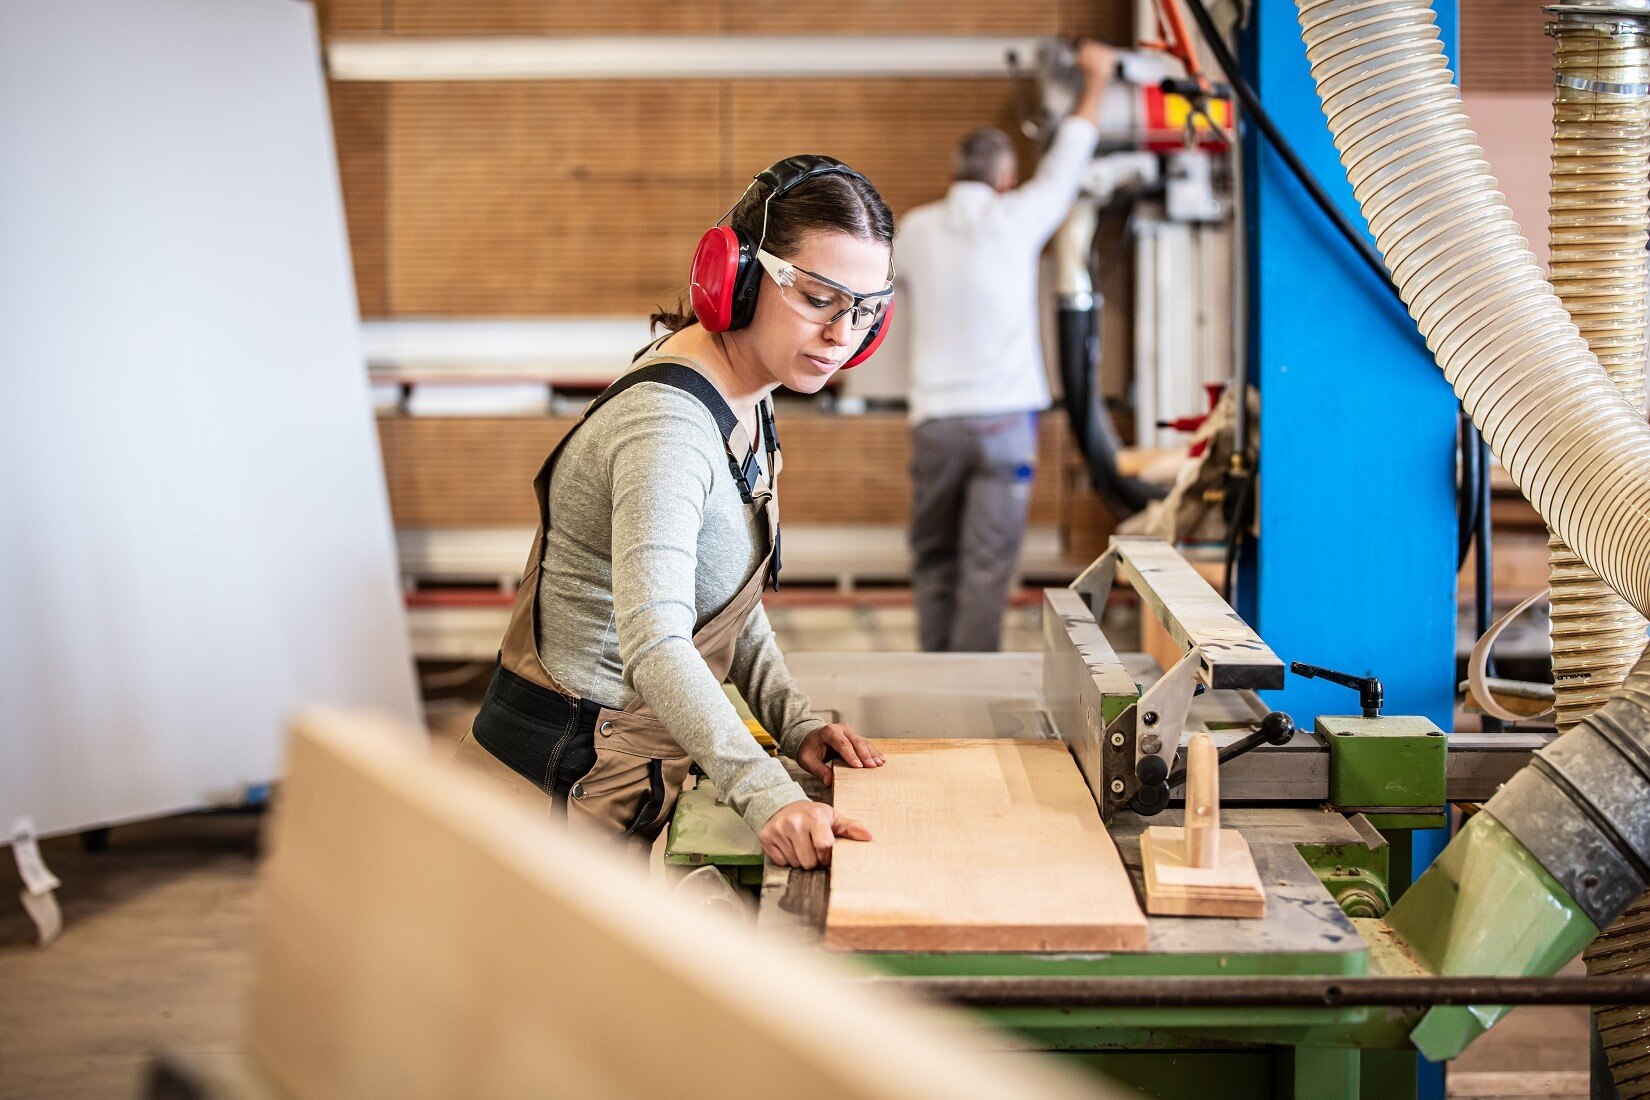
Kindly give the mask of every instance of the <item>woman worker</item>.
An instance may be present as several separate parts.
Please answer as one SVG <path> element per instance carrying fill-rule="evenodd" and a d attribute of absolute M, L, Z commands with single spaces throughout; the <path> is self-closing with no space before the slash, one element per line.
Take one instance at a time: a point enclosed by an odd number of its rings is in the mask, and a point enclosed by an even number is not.
<path fill-rule="evenodd" d="M 829 862 L 835 837 L 870 840 L 866 828 L 809 799 L 780 763 L 762 752 L 720 687 L 733 682 L 786 755 L 829 784 L 832 755 L 851 767 L 878 767 L 884 757 L 849 725 L 820 722 L 791 678 L 760 602 L 762 589 L 778 578 L 780 541 L 775 489 L 782 464 L 769 395 L 779 387 L 814 394 L 839 370 L 866 359 L 881 341 L 892 299 L 892 215 L 869 181 L 831 158 L 797 155 L 762 171 L 725 218 L 703 236 L 693 261 L 687 309 L 652 317 L 670 332 L 641 352 L 634 367 L 599 396 L 545 462 L 535 482 L 541 523 L 496 668 L 471 733 L 482 749 L 565 807 L 571 824 L 622 841 L 653 838 L 667 821 L 693 762 L 758 834 L 764 852 L 778 863 L 810 869 Z"/>

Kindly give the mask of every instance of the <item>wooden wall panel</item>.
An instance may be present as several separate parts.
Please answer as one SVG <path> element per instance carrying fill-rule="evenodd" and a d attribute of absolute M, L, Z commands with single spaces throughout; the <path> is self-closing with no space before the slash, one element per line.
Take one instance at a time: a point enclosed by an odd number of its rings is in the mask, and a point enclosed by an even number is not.
<path fill-rule="evenodd" d="M 466 34 L 501 33 L 719 33 L 723 28 L 723 0 L 504 0 L 384 0 L 391 8 L 390 29 L 397 33 Z"/>
<path fill-rule="evenodd" d="M 1128 0 L 1028 0 L 1019 4 L 987 0 L 843 0 L 830 10 L 830 28 L 822 28 L 819 10 L 781 0 L 544 0 L 315 0 L 325 33 L 468 34 L 664 33 L 905 34 L 1055 34 L 1095 36 L 1120 44 L 1129 38 L 1133 7 Z"/>
<path fill-rule="evenodd" d="M 377 419 L 394 525 L 401 527 L 532 526 L 537 520 L 532 482 L 545 457 L 575 421 L 573 417 L 417 417 L 385 415 Z"/>
<path fill-rule="evenodd" d="M 314 0 L 317 11 L 317 20 L 323 35 L 346 34 L 380 33 L 388 29 L 387 13 L 391 0 Z"/>
<path fill-rule="evenodd" d="M 464 418 L 382 416 L 378 422 L 393 517 L 396 526 L 441 528 L 532 525 L 537 517 L 530 484 L 544 458 L 573 421 L 566 417 Z M 909 429 L 904 416 L 888 414 L 843 417 L 781 412 L 780 429 L 786 460 L 781 486 L 784 521 L 796 524 L 906 524 L 910 508 Z M 1042 419 L 1039 446 L 1039 468 L 1033 491 L 1031 522 L 1043 526 L 1061 522 L 1066 440 L 1065 425 L 1052 413 Z"/>
<path fill-rule="evenodd" d="M 678 297 L 695 242 L 728 202 L 720 170 L 722 97 L 712 81 L 618 81 L 608 82 L 403 83 L 392 87 L 390 149 L 390 311 L 399 314 L 468 315 L 639 314 Z"/>
<path fill-rule="evenodd" d="M 1125 47 L 1135 41 L 1134 27 L 1134 6 L 1131 0 L 1059 0 L 1059 32 L 1062 36 L 1091 38 Z"/>
<path fill-rule="evenodd" d="M 730 0 L 726 15 L 729 33 L 842 34 L 1055 34 L 1060 22 L 1060 0 L 1023 0 L 1017 3 L 1005 3 L 1000 0 L 838 0 L 826 11 L 810 5 L 781 0 Z"/>
<path fill-rule="evenodd" d="M 870 415 L 843 419 L 811 416 L 782 416 L 779 426 L 786 461 L 780 485 L 783 519 L 794 524 L 904 524 L 909 510 L 909 429 L 903 417 L 887 415 Z"/>
<path fill-rule="evenodd" d="M 842 417 L 782 414 L 779 427 L 787 459 L 780 491 L 785 521 L 801 524 L 888 524 L 902 526 L 908 522 L 911 490 L 909 426 L 904 416 L 888 414 Z M 1067 433 L 1063 424 L 1050 414 L 1040 424 L 1038 473 L 1033 488 L 1030 522 L 1040 525 L 1058 524 L 1061 511 L 1061 469 Z"/>
<path fill-rule="evenodd" d="M 730 161 L 735 179 L 745 181 L 779 158 L 802 152 L 830 154 L 864 173 L 878 188 L 897 215 L 942 196 L 949 186 L 954 144 L 971 129 L 995 125 L 1017 135 L 1012 83 L 1004 79 L 795 80 L 746 80 L 731 83 Z M 1021 165 L 1028 168 L 1033 164 L 1028 147 L 1021 147 Z"/>
<path fill-rule="evenodd" d="M 1519 91 L 1549 91 L 1553 85 L 1553 44 L 1543 31 L 1547 17 L 1536 2 L 1509 3 L 1505 0 L 1460 0 L 1461 37 L 1459 75 L 1462 88 L 1471 92 Z"/>
<path fill-rule="evenodd" d="M 386 285 L 388 254 L 387 227 L 387 194 L 388 184 L 386 156 L 388 88 L 380 84 L 330 81 L 329 92 L 336 146 L 360 311 L 363 317 L 382 316 L 388 312 Z"/>

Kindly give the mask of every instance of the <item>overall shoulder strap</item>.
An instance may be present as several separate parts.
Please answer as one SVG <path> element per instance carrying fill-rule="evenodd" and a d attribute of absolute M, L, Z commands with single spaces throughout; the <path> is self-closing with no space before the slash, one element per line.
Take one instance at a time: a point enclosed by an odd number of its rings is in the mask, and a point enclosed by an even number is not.
<path fill-rule="evenodd" d="M 646 382 L 657 382 L 689 393 L 711 412 L 725 445 L 739 423 L 731 409 L 710 381 L 686 364 L 662 359 L 632 370 L 613 382 L 593 400 L 554 448 L 541 466 L 534 480 L 534 488 L 542 531 L 548 531 L 550 527 L 548 490 L 556 463 L 571 437 L 604 405 L 633 386 Z M 729 457 L 736 481 L 741 481 L 741 469 L 732 457 L 730 448 Z"/>
<path fill-rule="evenodd" d="M 777 452 L 781 449 L 776 427 L 772 401 L 771 397 L 760 402 L 758 407 L 761 429 L 765 439 L 765 449 L 770 459 Z M 770 460 L 770 480 L 774 475 Z"/>
<path fill-rule="evenodd" d="M 728 439 L 738 426 L 738 420 L 725 400 L 712 383 L 695 369 L 678 361 L 659 359 L 632 370 L 618 379 L 598 396 L 585 411 L 585 419 L 592 415 L 604 404 L 636 385 L 646 382 L 654 382 L 687 392 L 698 400 L 711 413 L 724 440 Z"/>
<path fill-rule="evenodd" d="M 745 504 L 756 503 L 756 486 L 762 473 L 756 459 L 755 440 L 743 457 L 735 454 L 730 441 L 733 433 L 739 427 L 737 419 L 720 393 L 702 374 L 682 362 L 662 359 L 634 370 L 619 380 L 598 398 L 586 412 L 586 418 L 602 403 L 638 382 L 652 381 L 682 389 L 698 399 L 711 413 L 723 438 L 731 474 Z M 771 399 L 765 399 L 758 403 L 758 428 L 768 460 L 767 466 L 770 482 L 777 478 L 777 465 L 774 457 L 780 448 Z M 768 583 L 777 590 L 781 565 L 779 528 L 776 519 L 770 531 L 771 542 L 768 569 Z"/>
<path fill-rule="evenodd" d="M 760 473 L 753 447 L 742 456 L 735 453 L 731 439 L 740 426 L 737 418 L 719 391 L 705 376 L 684 362 L 668 359 L 657 359 L 633 370 L 616 381 L 593 402 L 584 415 L 587 419 L 603 404 L 632 386 L 644 382 L 654 382 L 682 390 L 697 399 L 711 414 L 723 439 L 730 470 L 745 504 L 753 503 L 755 487 Z M 765 402 L 759 405 L 763 433 L 768 439 L 769 455 L 778 447 Z"/>

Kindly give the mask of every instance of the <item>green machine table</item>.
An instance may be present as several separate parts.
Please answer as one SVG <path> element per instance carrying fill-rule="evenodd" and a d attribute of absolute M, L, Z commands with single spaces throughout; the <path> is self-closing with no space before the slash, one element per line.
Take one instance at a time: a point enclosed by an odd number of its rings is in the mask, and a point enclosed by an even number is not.
<path fill-rule="evenodd" d="M 822 717 L 851 723 L 870 737 L 1055 738 L 1069 744 L 1141 895 L 1139 837 L 1146 824 L 1179 824 L 1177 803 L 1152 814 L 1153 755 L 1172 763 L 1183 734 L 1205 729 L 1224 747 L 1253 731 L 1266 709 L 1254 692 L 1279 683 L 1282 665 L 1170 548 L 1147 540 L 1121 540 L 1074 588 L 1045 593 L 1043 652 L 1011 654 L 794 654 L 790 668 Z M 1333 720 L 1232 759 L 1221 767 L 1222 825 L 1240 830 L 1249 842 L 1268 897 L 1267 916 L 1256 920 L 1148 917 L 1148 951 L 1102 954 L 862 953 L 855 956 L 872 974 L 916 979 L 1177 978 L 1275 979 L 1429 975 L 1430 970 L 1382 920 L 1400 883 L 1388 876 L 1393 851 L 1404 852 L 1408 828 L 1441 824 L 1447 803 L 1484 800 L 1546 741 L 1541 735 L 1447 735 L 1399 718 Z M 1167 1097 L 1401 1097 L 1414 1095 L 1416 1047 L 1409 1038 L 1421 1010 L 1377 1007 L 1088 1007 L 1073 1005 L 977 1008 L 1000 1029 L 1004 1046 L 1057 1052 L 1149 1095 Z M 708 786 L 685 793 L 670 826 L 664 859 L 680 869 L 714 865 L 735 883 L 757 893 L 757 930 L 814 944 L 821 938 L 829 895 L 829 871 L 792 871 L 764 864 L 754 836 Z M 1117 654 L 1101 632 L 1082 592 L 1108 592 L 1114 577 L 1134 585 L 1187 655 L 1166 673 L 1141 654 Z M 1463 1045 L 1495 1016 L 1462 1006 L 1451 1019 Z M 828 799 L 828 791 L 792 767 L 812 797 Z"/>
<path fill-rule="evenodd" d="M 919 977 L 1363 976 L 1371 971 L 1370 949 L 1324 882 L 1338 873 L 1371 889 L 1383 887 L 1387 845 L 1364 820 L 1316 809 L 1258 807 L 1227 810 L 1222 824 L 1245 833 L 1268 893 L 1268 913 L 1259 920 L 1148 917 L 1148 952 L 1104 954 L 868 953 L 855 956 L 876 973 Z M 1154 1096 L 1355 1096 L 1363 1075 L 1372 1096 L 1401 1096 L 1413 1090 L 1413 1058 L 1401 1030 L 1390 1033 L 1390 1054 L 1359 1058 L 1371 1009 L 988 1009 L 988 1018 L 1005 1029 L 1003 1045 L 1061 1052 Z M 762 932 L 816 943 L 821 939 L 829 894 L 829 871 L 804 872 L 763 864 L 755 838 L 708 787 L 685 795 L 667 846 L 667 861 L 683 865 L 717 865 L 741 882 L 761 881 L 756 925 Z M 1146 821 L 1129 813 L 1113 821 L 1112 834 L 1139 892 L 1141 873 L 1138 837 Z M 1179 811 L 1171 809 L 1152 821 L 1178 824 Z M 827 797 L 827 791 L 809 782 L 810 795 Z"/>

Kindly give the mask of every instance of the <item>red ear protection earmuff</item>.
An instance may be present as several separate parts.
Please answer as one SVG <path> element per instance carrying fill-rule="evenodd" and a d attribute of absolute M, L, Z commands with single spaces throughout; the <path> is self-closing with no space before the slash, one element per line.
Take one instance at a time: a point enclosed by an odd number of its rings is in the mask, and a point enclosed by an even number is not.
<path fill-rule="evenodd" d="M 746 327 L 751 321 L 760 289 L 762 269 L 754 257 L 762 242 L 748 240 L 743 233 L 718 221 L 699 241 L 690 269 L 689 298 L 696 317 L 708 332 L 726 332 Z M 753 178 L 752 187 L 762 183 L 770 189 L 765 202 L 772 203 L 805 180 L 825 174 L 841 174 L 863 179 L 857 172 L 833 158 L 817 155 L 795 155 L 771 166 Z M 871 356 L 883 340 L 892 310 L 891 303 L 842 369 L 853 367 Z"/>
<path fill-rule="evenodd" d="M 741 272 L 748 264 L 738 233 L 729 226 L 717 225 L 706 231 L 698 244 L 691 267 L 689 293 L 691 306 L 699 321 L 708 332 L 724 332 L 733 326 L 733 307 L 736 285 Z"/>

